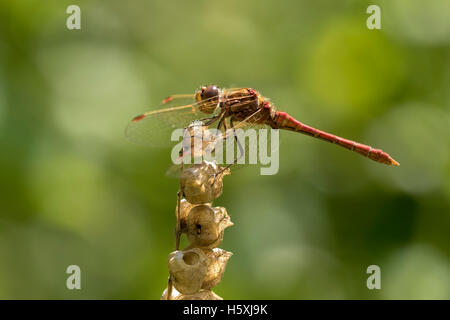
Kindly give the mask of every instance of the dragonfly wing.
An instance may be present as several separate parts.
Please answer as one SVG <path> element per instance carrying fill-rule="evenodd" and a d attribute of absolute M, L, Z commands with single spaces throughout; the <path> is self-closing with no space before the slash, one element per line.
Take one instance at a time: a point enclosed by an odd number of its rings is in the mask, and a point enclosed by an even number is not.
<path fill-rule="evenodd" d="M 179 165 L 173 164 L 166 170 L 165 175 L 171 178 L 179 178 L 180 174 L 180 170 L 181 166 Z"/>
<path fill-rule="evenodd" d="M 167 108 L 177 106 L 192 104 L 196 103 L 194 94 L 177 94 L 166 97 L 161 103 L 161 108 Z"/>
<path fill-rule="evenodd" d="M 226 133 L 224 132 L 217 137 L 217 145 L 221 145 L 223 149 L 221 153 L 223 155 L 215 158 L 220 166 L 224 167 L 231 163 L 236 159 L 240 160 L 237 163 L 232 165 L 231 170 L 234 171 L 251 166 L 256 166 L 258 169 L 262 165 L 259 158 L 260 139 L 260 135 L 264 132 L 267 138 L 267 144 L 266 148 L 270 154 L 272 140 L 271 142 L 270 126 L 259 124 L 240 123 L 237 128 L 243 131 L 238 132 L 238 136 L 236 139 L 230 132 Z M 166 171 L 166 176 L 173 178 L 179 178 L 181 165 L 173 164 Z M 233 144 L 233 148 L 229 150 L 231 144 L 227 145 L 227 140 Z M 192 155 L 188 154 L 184 157 L 188 157 L 191 162 L 190 156 Z M 249 132 L 248 130 L 255 130 L 254 134 Z M 213 158 L 217 153 L 211 152 Z M 189 167 L 189 164 L 185 164 L 184 168 Z M 256 163 L 251 162 L 255 159 L 256 154 Z M 267 131 L 259 131 L 262 129 L 266 129 Z M 246 133 L 245 137 L 242 133 Z M 223 144 L 219 143 L 223 140 Z"/>
<path fill-rule="evenodd" d="M 174 143 L 171 139 L 172 134 L 175 129 L 183 129 L 195 120 L 203 119 L 214 116 L 216 114 L 206 114 L 201 111 L 198 104 L 194 103 L 179 106 L 178 99 L 174 99 L 162 105 L 166 108 L 158 110 L 150 111 L 137 116 L 130 122 L 126 129 L 125 134 L 128 139 L 133 142 L 142 145 L 161 147 L 167 147 Z"/>
<path fill-rule="evenodd" d="M 258 167 L 261 165 L 259 157 L 259 153 L 260 143 L 265 143 L 265 147 L 270 153 L 272 143 L 271 138 L 270 127 L 264 124 L 249 123 L 244 121 L 239 122 L 234 122 L 235 131 L 230 129 L 230 124 L 227 124 L 228 131 L 222 125 L 221 132 L 214 130 L 209 132 L 203 146 L 202 159 L 210 161 L 216 161 L 222 167 L 232 164 L 233 171 L 237 169 L 245 167 L 250 164 Z M 165 173 L 170 177 L 179 177 L 180 171 L 180 165 L 172 164 Z M 192 150 L 188 149 L 182 158 L 186 160 L 185 164 L 185 168 L 189 166 L 192 162 Z M 264 139 L 259 139 L 262 133 Z M 265 128 L 265 132 L 260 130 Z"/>
<path fill-rule="evenodd" d="M 162 101 L 161 109 L 144 113 L 135 117 L 129 124 L 125 133 L 126 137 L 131 141 L 137 144 L 160 147 L 166 147 L 171 145 L 171 137 L 174 130 L 184 128 L 194 121 L 213 117 L 220 112 L 220 108 L 216 108 L 215 112 L 207 114 L 201 111 L 203 110 L 214 110 L 217 103 L 217 96 L 197 102 L 194 94 L 183 94 L 179 95 L 171 95 Z M 223 91 L 223 95 L 227 96 L 235 90 L 233 89 L 228 89 Z M 239 100 L 246 97 L 239 96 L 233 99 Z M 203 107 L 201 110 L 199 104 Z"/>

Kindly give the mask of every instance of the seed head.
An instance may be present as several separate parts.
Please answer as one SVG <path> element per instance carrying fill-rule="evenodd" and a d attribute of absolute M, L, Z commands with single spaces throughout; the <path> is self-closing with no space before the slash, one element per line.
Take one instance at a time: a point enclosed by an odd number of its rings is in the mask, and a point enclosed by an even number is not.
<path fill-rule="evenodd" d="M 189 247 L 212 248 L 219 246 L 222 242 L 223 239 L 224 229 L 233 225 L 229 217 L 225 208 L 221 207 L 212 207 L 209 205 L 197 205 L 190 210 L 187 217 L 187 236 L 190 243 Z"/>
<path fill-rule="evenodd" d="M 202 287 L 204 289 L 210 289 L 219 284 L 222 279 L 225 269 L 227 263 L 229 259 L 232 255 L 232 253 L 222 249 L 218 248 L 203 250 L 208 258 L 208 267 L 204 281 Z"/>
<path fill-rule="evenodd" d="M 181 199 L 180 204 L 180 218 L 179 216 L 180 222 L 180 232 L 183 233 L 187 233 L 187 218 L 190 211 L 193 207 L 197 206 L 196 204 L 192 204 L 190 203 L 185 199 Z M 176 209 L 177 211 L 178 209 L 178 205 Z"/>
<path fill-rule="evenodd" d="M 184 251 L 175 251 L 170 254 L 168 262 L 169 271 L 174 287 L 180 292 L 184 294 L 192 294 L 200 290 L 204 280 L 207 270 L 207 257 L 198 247 Z"/>
<path fill-rule="evenodd" d="M 200 164 L 195 164 L 188 168 L 184 169 L 180 177 L 181 190 L 182 190 L 184 196 L 189 203 L 194 204 L 201 204 L 210 203 L 222 194 L 223 183 L 222 181 L 224 176 L 230 173 L 229 169 L 225 170 L 213 162 L 204 161 Z"/>
<path fill-rule="evenodd" d="M 183 135 L 183 157 L 201 158 L 205 155 L 205 150 L 209 145 L 215 141 L 215 136 L 211 132 L 207 126 L 203 125 L 201 121 L 194 121 L 184 130 Z"/>

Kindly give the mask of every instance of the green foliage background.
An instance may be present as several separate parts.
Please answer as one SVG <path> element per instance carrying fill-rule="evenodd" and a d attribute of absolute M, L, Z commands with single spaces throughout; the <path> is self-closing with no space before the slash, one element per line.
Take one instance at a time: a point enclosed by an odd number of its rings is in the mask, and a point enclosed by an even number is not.
<path fill-rule="evenodd" d="M 399 168 L 387 167 L 331 145 L 291 132 L 281 133 L 280 170 L 276 176 L 260 176 L 255 168 L 242 169 L 225 178 L 224 194 L 214 204 L 226 207 L 236 225 L 228 229 L 221 247 L 234 253 L 221 284 L 214 290 L 226 299 L 369 299 L 450 298 L 450 2 L 446 0 L 335 1 L 331 0 L 309 1 L 228 0 L 222 1 L 127 1 L 0 0 L 0 172 L 1 176 L 0 231 L 0 298 L 158 299 L 167 283 L 167 256 L 173 249 L 177 181 L 164 176 L 170 161 L 170 150 L 142 148 L 128 142 L 123 134 L 127 122 L 135 115 L 154 108 L 171 93 L 190 93 L 203 84 L 214 83 L 225 87 L 252 86 L 301 121 L 336 134 L 384 149 L 402 164 Z M 82 291 L 70 291 L 65 288 L 67 265 L 78 264 L 82 271 Z M 66 7 L 72 3 L 81 6 L 82 29 L 70 31 L 66 29 Z M 373 263 L 381 267 L 382 290 L 366 289 L 366 268 Z M 379 4 L 382 16 L 382 30 L 367 30 L 368 4 Z"/>

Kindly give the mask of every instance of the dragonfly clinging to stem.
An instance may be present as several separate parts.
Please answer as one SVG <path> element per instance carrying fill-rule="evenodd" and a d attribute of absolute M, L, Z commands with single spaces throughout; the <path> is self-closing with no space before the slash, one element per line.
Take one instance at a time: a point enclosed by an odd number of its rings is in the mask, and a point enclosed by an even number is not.
<path fill-rule="evenodd" d="M 192 95 L 176 95 L 170 96 L 163 101 L 164 108 L 139 115 L 134 118 L 127 128 L 126 135 L 130 140 L 139 143 L 160 145 L 161 140 L 165 145 L 170 142 L 169 136 L 164 137 L 157 132 L 163 132 L 170 134 L 171 129 L 187 127 L 192 121 L 200 119 L 208 126 L 217 123 L 218 128 L 229 126 L 233 129 L 238 122 L 240 127 L 254 124 L 267 126 L 274 129 L 282 129 L 297 132 L 332 143 L 364 156 L 374 161 L 388 165 L 399 166 L 399 163 L 382 150 L 334 135 L 307 125 L 297 120 L 286 112 L 277 111 L 271 102 L 254 89 L 250 88 L 242 88 L 222 89 L 214 85 L 203 86 Z"/>

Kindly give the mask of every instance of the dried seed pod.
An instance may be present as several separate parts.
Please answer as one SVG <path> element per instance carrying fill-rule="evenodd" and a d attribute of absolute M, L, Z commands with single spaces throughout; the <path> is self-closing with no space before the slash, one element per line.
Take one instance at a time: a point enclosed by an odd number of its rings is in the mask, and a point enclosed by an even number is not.
<path fill-rule="evenodd" d="M 207 257 L 201 250 L 197 248 L 183 251 L 174 251 L 169 255 L 168 266 L 173 285 L 178 291 L 184 294 L 192 294 L 200 290 L 207 270 Z"/>
<path fill-rule="evenodd" d="M 184 169 L 180 177 L 181 189 L 186 200 L 192 204 L 201 204 L 210 203 L 222 193 L 223 183 L 222 181 L 224 176 L 230 174 L 229 169 L 224 170 L 214 162 L 203 161 L 201 164 L 195 164 L 188 168 Z"/>
<path fill-rule="evenodd" d="M 189 295 L 180 294 L 173 300 L 223 300 L 223 298 L 222 298 L 213 292 L 209 290 L 200 290 L 199 292 Z"/>
<path fill-rule="evenodd" d="M 180 218 L 179 216 L 180 222 L 180 232 L 182 233 L 186 233 L 187 231 L 187 217 L 190 211 L 193 207 L 197 206 L 196 204 L 192 204 L 190 203 L 185 199 L 181 199 L 180 204 Z M 178 210 L 178 207 L 175 209 Z"/>
<path fill-rule="evenodd" d="M 215 136 L 211 132 L 208 127 L 204 125 L 201 121 L 193 121 L 185 130 L 183 134 L 183 157 L 189 156 L 189 157 L 193 156 L 195 158 L 203 158 L 205 150 L 209 144 L 215 141 Z"/>
<path fill-rule="evenodd" d="M 172 293 L 170 299 L 171 300 L 177 300 L 177 297 L 181 295 L 182 294 L 173 287 L 172 288 Z M 160 300 L 168 300 L 167 297 L 168 292 L 168 288 L 166 288 L 163 292 L 163 293 Z"/>
<path fill-rule="evenodd" d="M 190 210 L 187 219 L 187 235 L 190 243 L 190 247 L 213 248 L 221 244 L 225 228 L 233 225 L 224 207 L 216 207 L 212 208 L 208 205 L 197 205 Z"/>
<path fill-rule="evenodd" d="M 203 250 L 208 258 L 208 267 L 207 271 L 202 287 L 204 289 L 210 289 L 219 284 L 223 276 L 227 262 L 232 255 L 232 253 L 219 248 L 215 248 L 211 250 Z"/>
<path fill-rule="evenodd" d="M 181 199 L 180 204 L 180 232 L 182 233 L 186 233 L 187 231 L 187 217 L 190 211 L 193 207 L 197 206 L 197 204 L 193 204 L 189 203 L 186 199 Z M 176 207 L 176 210 L 178 210 L 178 207 Z M 210 205 L 212 204 L 208 204 L 206 205 Z"/>

